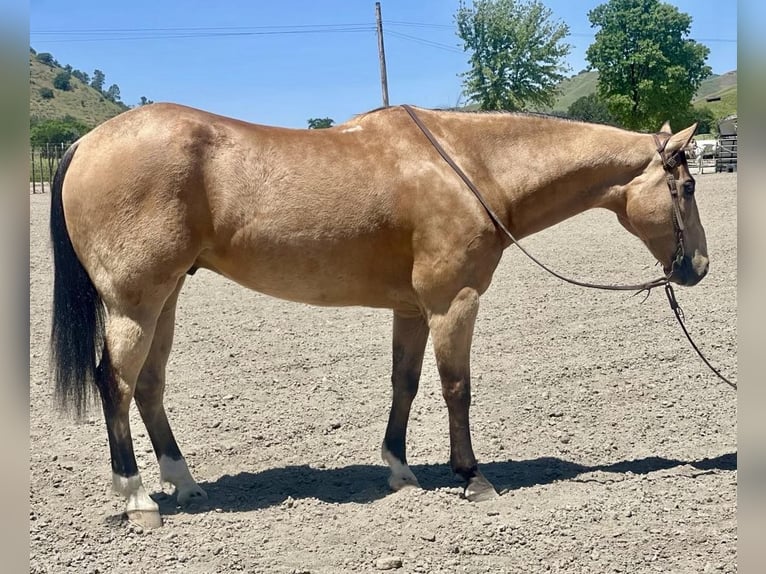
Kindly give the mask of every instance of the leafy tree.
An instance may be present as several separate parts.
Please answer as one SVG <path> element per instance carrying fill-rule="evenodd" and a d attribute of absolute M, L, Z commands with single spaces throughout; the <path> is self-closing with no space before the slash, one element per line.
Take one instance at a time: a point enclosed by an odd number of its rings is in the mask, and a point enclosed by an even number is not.
<path fill-rule="evenodd" d="M 330 128 L 334 124 L 334 120 L 328 117 L 323 118 L 312 118 L 308 119 L 308 129 L 319 129 Z"/>
<path fill-rule="evenodd" d="M 536 107 L 551 107 L 555 100 L 555 90 L 568 68 L 565 59 L 572 47 L 563 41 L 569 33 L 569 27 L 564 23 L 552 20 L 552 12 L 538 0 L 519 2 L 515 0 L 474 0 L 471 8 L 462 0 L 455 15 L 458 36 L 463 40 L 465 51 L 471 52 L 469 62 L 471 69 L 462 76 L 465 95 L 485 110 L 522 110 L 529 105 Z"/>
<path fill-rule="evenodd" d="M 47 120 L 34 122 L 30 130 L 30 140 L 33 145 L 43 145 L 47 143 L 71 143 L 90 130 L 85 124 L 71 118 L 67 118 L 62 120 Z"/>
<path fill-rule="evenodd" d="M 90 86 L 100 92 L 102 92 L 105 80 L 105 76 L 104 72 L 96 68 L 93 73 L 92 79 L 90 83 Z"/>
<path fill-rule="evenodd" d="M 52 89 L 47 87 L 43 87 L 39 89 L 39 91 L 40 96 L 44 99 L 50 99 L 54 98 L 54 93 Z"/>
<path fill-rule="evenodd" d="M 145 105 L 154 103 L 154 101 L 150 99 L 148 99 L 144 96 L 141 96 L 139 104 L 139 106 L 143 106 Z"/>
<path fill-rule="evenodd" d="M 610 0 L 587 13 L 592 27 L 598 27 L 594 42 L 586 52 L 587 61 L 599 72 L 598 92 L 606 101 L 610 111 L 621 124 L 632 129 L 656 130 L 667 119 L 673 123 L 687 114 L 691 100 L 703 79 L 710 75 L 712 69 L 704 63 L 710 51 L 707 47 L 688 38 L 692 18 L 676 8 L 659 0 Z"/>
<path fill-rule="evenodd" d="M 120 101 L 120 90 L 118 84 L 112 84 L 104 94 L 105 97 L 109 100 L 116 103 Z"/>
<path fill-rule="evenodd" d="M 78 69 L 74 69 L 72 72 L 72 76 L 76 78 L 85 84 L 89 84 L 90 80 L 90 78 L 88 74 Z"/>
<path fill-rule="evenodd" d="M 54 88 L 64 91 L 68 91 L 72 90 L 71 79 L 71 72 L 64 71 L 59 73 L 54 77 L 53 84 Z"/>
<path fill-rule="evenodd" d="M 45 52 L 39 53 L 35 56 L 36 61 L 41 63 L 52 67 L 58 64 L 52 55 L 52 54 Z"/>
<path fill-rule="evenodd" d="M 592 93 L 578 99 L 570 105 L 567 111 L 567 116 L 573 119 L 594 123 L 611 124 L 615 124 L 614 119 L 609 110 L 605 101 L 596 93 Z"/>
<path fill-rule="evenodd" d="M 714 113 L 709 107 L 705 106 L 696 107 L 694 106 L 689 106 L 684 114 L 678 114 L 677 122 L 677 124 L 670 123 L 673 128 L 682 128 L 696 122 L 698 124 L 697 129 L 697 134 L 713 133 L 717 133 L 717 119 Z"/>

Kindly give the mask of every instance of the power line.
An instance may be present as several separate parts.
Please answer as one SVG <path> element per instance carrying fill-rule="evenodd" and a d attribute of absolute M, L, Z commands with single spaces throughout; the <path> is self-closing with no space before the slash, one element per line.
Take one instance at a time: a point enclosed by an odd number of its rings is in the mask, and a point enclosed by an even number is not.
<path fill-rule="evenodd" d="M 270 30 L 278 31 L 283 30 L 318 29 L 365 27 L 374 26 L 374 23 L 370 23 L 340 24 L 284 25 L 256 26 L 230 26 L 208 27 L 156 27 L 124 28 L 60 29 L 30 31 L 31 34 L 68 34 L 97 33 L 146 32 L 160 31 L 164 32 L 181 31 L 185 32 L 200 31 L 247 31 Z"/>
<path fill-rule="evenodd" d="M 390 25 L 408 27 L 430 28 L 435 29 L 447 29 L 454 30 L 456 25 L 437 24 L 418 22 L 396 21 L 387 21 L 387 26 Z"/>
<path fill-rule="evenodd" d="M 30 31 L 30 36 L 38 38 L 37 42 L 52 43 L 135 40 L 206 38 L 284 35 L 369 32 L 377 30 L 375 23 L 370 23 L 249 26 L 192 27 L 154 27 L 120 28 L 66 29 L 47 29 Z M 455 30 L 453 25 L 393 20 L 386 22 L 388 34 L 409 41 L 448 51 L 463 52 L 454 46 L 390 29 L 392 28 L 425 30 Z M 737 39 L 723 38 L 690 38 L 698 42 L 717 43 L 737 43 Z M 593 38 L 595 33 L 570 32 L 569 36 L 588 38 Z"/>
<path fill-rule="evenodd" d="M 464 51 L 454 46 L 437 42 L 395 31 L 388 30 L 387 34 L 393 37 L 402 39 L 419 44 L 454 53 L 463 53 Z"/>
<path fill-rule="evenodd" d="M 29 36 L 40 38 L 35 42 L 49 43 L 91 42 L 133 40 L 237 37 L 260 36 L 350 33 L 363 32 L 370 32 L 375 30 L 374 24 L 334 24 L 329 25 L 266 26 L 256 27 L 205 27 L 183 28 L 149 28 L 53 30 L 32 31 Z"/>

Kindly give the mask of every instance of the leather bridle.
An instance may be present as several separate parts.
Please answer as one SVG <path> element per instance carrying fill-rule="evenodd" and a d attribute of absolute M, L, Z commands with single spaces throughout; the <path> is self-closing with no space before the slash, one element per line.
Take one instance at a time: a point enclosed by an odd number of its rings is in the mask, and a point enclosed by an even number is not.
<path fill-rule="evenodd" d="M 672 263 L 669 277 L 675 269 L 681 265 L 685 254 L 685 249 L 684 234 L 685 228 L 681 212 L 679 195 L 673 170 L 681 161 L 681 156 L 683 149 L 672 154 L 668 154 L 664 151 L 671 134 L 661 134 L 669 136 L 663 141 L 660 140 L 660 134 L 652 134 L 666 174 L 666 181 L 668 185 L 672 201 L 673 210 L 672 217 L 675 232 L 677 240 L 677 246 L 674 258 Z"/>
<path fill-rule="evenodd" d="M 643 283 L 632 285 L 606 285 L 580 281 L 566 277 L 549 268 L 521 246 L 512 234 L 499 218 L 471 180 L 447 153 L 429 129 L 421 120 L 410 105 L 401 105 L 438 153 L 455 172 L 472 192 L 483 207 L 494 225 L 512 241 L 526 256 L 543 269 L 552 275 L 571 284 L 595 289 L 646 292 L 647 298 L 653 288 L 663 286 L 670 305 L 684 333 L 694 349 L 706 365 L 724 382 L 736 390 L 737 384 L 731 382 L 709 363 L 693 341 L 683 322 L 683 312 L 676 299 L 670 279 L 676 269 L 681 266 L 686 255 L 684 234 L 685 228 L 681 211 L 678 189 L 673 171 L 682 160 L 683 149 L 669 155 L 665 149 L 671 134 L 662 133 L 653 135 L 656 146 L 661 159 L 672 201 L 673 210 L 672 217 L 677 243 L 673 261 L 665 276 Z M 662 142 L 660 135 L 668 135 Z"/>

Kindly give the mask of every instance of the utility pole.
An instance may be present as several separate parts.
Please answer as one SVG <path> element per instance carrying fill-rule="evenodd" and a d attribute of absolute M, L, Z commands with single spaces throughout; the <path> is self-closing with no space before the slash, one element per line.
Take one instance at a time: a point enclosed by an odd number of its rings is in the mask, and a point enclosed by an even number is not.
<path fill-rule="evenodd" d="M 376 2 L 375 4 L 377 31 L 378 47 L 380 66 L 381 84 L 383 104 L 384 107 L 389 107 L 389 102 L 386 67 L 384 45 L 382 24 L 381 9 L 380 2 Z"/>

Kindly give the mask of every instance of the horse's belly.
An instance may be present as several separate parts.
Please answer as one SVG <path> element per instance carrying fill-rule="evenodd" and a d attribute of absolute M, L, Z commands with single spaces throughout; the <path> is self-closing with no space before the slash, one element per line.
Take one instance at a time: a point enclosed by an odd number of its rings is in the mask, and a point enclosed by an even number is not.
<path fill-rule="evenodd" d="M 342 243 L 326 245 L 281 246 L 262 244 L 247 250 L 229 249 L 225 254 L 217 253 L 204 254 L 198 259 L 199 266 L 211 269 L 246 287 L 268 295 L 287 300 L 322 306 L 349 306 L 353 305 L 388 308 L 412 307 L 416 305 L 415 295 L 410 282 L 412 263 L 404 258 L 372 248 L 368 245 L 346 246 Z"/>

